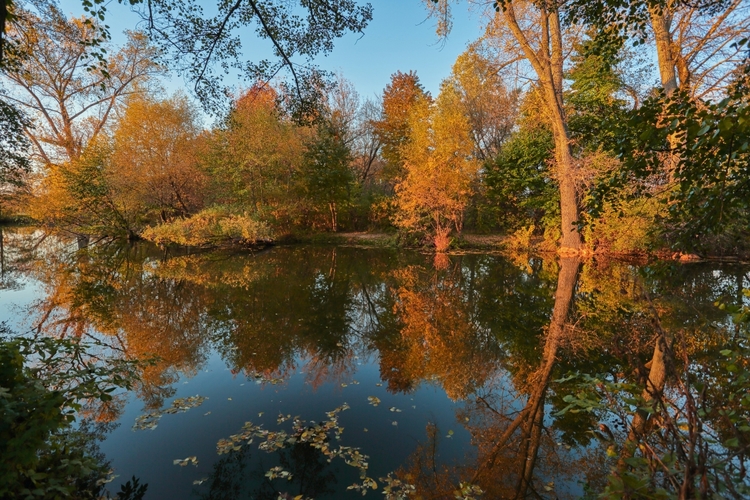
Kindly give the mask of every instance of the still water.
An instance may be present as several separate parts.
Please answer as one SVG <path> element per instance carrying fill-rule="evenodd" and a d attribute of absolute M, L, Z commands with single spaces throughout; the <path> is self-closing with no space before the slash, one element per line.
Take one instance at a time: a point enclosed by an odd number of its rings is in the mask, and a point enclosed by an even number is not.
<path fill-rule="evenodd" d="M 14 331 L 95 338 L 107 345 L 108 356 L 153 360 L 141 369 L 141 383 L 106 404 L 91 405 L 81 413 L 109 430 L 99 447 L 117 475 L 109 491 L 133 476 L 149 486 L 145 499 L 356 498 L 364 488 L 379 499 L 383 490 L 414 492 L 424 498 L 456 498 L 463 484 L 466 499 L 483 491 L 485 498 L 575 498 L 604 490 L 612 471 L 627 455 L 629 406 L 638 406 L 623 394 L 639 394 L 659 364 L 659 338 L 668 338 L 673 349 L 668 367 L 678 373 L 665 388 L 679 417 L 689 391 L 680 392 L 680 381 L 707 374 L 700 390 L 715 402 L 700 430 L 723 443 L 721 417 L 711 420 L 711 412 L 724 410 L 721 353 L 745 338 L 719 304 L 742 304 L 742 289 L 750 287 L 749 268 L 736 265 L 658 263 L 649 265 L 603 261 L 478 254 L 439 256 L 404 250 L 325 246 L 279 247 L 256 253 L 173 251 L 139 243 L 82 242 L 29 229 L 3 231 L 0 313 Z M 615 385 L 605 395 L 613 406 L 562 412 L 580 392 L 583 373 Z M 649 488 L 654 489 L 678 473 L 654 472 Z M 746 457 L 734 454 L 729 462 L 742 466 Z"/>

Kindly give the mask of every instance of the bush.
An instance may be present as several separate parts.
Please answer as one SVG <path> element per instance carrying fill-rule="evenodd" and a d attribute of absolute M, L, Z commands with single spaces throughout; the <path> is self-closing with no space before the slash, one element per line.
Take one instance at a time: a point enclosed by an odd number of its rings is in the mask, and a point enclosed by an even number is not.
<path fill-rule="evenodd" d="M 263 222 L 257 221 L 246 214 L 238 215 L 221 208 L 210 208 L 202 211 L 186 219 L 179 219 L 154 227 L 147 228 L 142 235 L 143 238 L 158 244 L 175 244 L 189 246 L 212 246 L 229 242 L 250 245 L 271 240 L 273 236 L 270 228 Z"/>

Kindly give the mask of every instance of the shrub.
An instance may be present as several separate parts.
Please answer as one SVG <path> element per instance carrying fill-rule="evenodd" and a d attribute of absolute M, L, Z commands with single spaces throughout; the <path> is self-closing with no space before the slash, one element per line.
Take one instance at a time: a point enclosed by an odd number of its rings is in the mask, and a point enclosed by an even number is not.
<path fill-rule="evenodd" d="M 158 244 L 175 244 L 189 246 L 211 246 L 231 242 L 247 245 L 255 244 L 272 239 L 272 230 L 263 222 L 258 221 L 245 214 L 234 214 L 223 208 L 210 208 L 202 211 L 188 218 L 175 220 L 155 227 L 148 227 L 142 235 L 143 238 Z"/>

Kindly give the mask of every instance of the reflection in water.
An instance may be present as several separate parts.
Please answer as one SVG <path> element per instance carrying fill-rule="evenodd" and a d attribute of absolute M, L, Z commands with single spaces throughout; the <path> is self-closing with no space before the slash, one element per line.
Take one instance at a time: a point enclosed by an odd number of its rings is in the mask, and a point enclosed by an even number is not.
<path fill-rule="evenodd" d="M 737 300 L 741 289 L 749 286 L 746 270 L 739 267 L 722 270 L 661 264 L 643 268 L 617 263 L 522 259 L 518 264 L 499 257 L 476 255 L 430 257 L 415 253 L 326 247 L 277 248 L 256 255 L 219 253 L 175 254 L 143 244 L 64 244 L 61 239 L 14 235 L 13 260 L 4 259 L 2 269 L 29 275 L 44 285 L 44 293 L 31 312 L 33 328 L 55 336 L 94 336 L 106 340 L 113 354 L 128 359 L 158 358 L 144 370 L 137 392 L 149 412 L 160 409 L 175 393 L 176 380 L 199 372 L 212 351 L 219 353 L 231 371 L 270 384 L 283 383 L 300 370 L 311 388 L 351 381 L 362 363 L 377 362 L 381 379 L 391 394 L 411 394 L 424 384 L 439 387 L 457 405 L 456 419 L 470 435 L 474 450 L 468 457 L 441 454 L 453 432 L 426 421 L 423 439 L 407 464 L 391 464 L 402 481 L 413 484 L 422 498 L 453 498 L 459 484 L 479 487 L 488 498 L 575 497 L 582 495 L 581 483 L 592 491 L 602 491 L 612 470 L 625 477 L 640 446 L 660 422 L 653 405 L 617 420 L 606 407 L 592 406 L 586 411 L 570 411 L 570 395 L 581 393 L 575 373 L 600 374 L 605 384 L 623 384 L 648 403 L 671 391 L 698 365 L 717 375 L 721 350 L 741 337 L 725 313 L 712 304 L 718 300 Z M 273 498 L 281 491 L 312 497 L 334 494 L 336 472 L 314 448 L 298 443 L 281 450 L 274 460 L 295 473 L 288 491 L 266 477 L 256 452 L 246 446 L 217 460 L 202 496 L 206 498 Z M 90 409 L 101 420 L 116 420 L 119 408 L 114 402 L 107 408 Z M 718 398 L 718 377 L 706 386 L 704 398 Z M 603 391 L 597 394 L 623 406 L 626 395 Z M 2 254 L 9 253 L 7 233 Z"/>

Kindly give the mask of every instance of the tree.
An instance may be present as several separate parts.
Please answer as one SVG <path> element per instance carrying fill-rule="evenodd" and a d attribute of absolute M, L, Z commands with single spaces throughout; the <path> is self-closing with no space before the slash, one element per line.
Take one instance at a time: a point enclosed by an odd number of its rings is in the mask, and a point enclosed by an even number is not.
<path fill-rule="evenodd" d="M 426 96 L 414 104 L 409 116 L 408 128 L 411 132 L 406 143 L 401 147 L 400 154 L 403 158 L 405 173 L 402 180 L 396 185 L 396 196 L 395 203 L 397 211 L 394 217 L 395 224 L 408 230 L 425 231 L 429 232 L 438 251 L 445 251 L 449 245 L 449 235 L 454 230 L 460 233 L 462 229 L 464 210 L 472 194 L 479 169 L 479 163 L 473 156 L 473 146 L 469 121 L 463 112 L 459 95 L 450 84 L 442 85 L 440 94 L 434 106 Z"/>
<path fill-rule="evenodd" d="M 475 147 L 474 156 L 482 161 L 488 161 L 494 158 L 513 129 L 517 113 L 519 91 L 507 88 L 497 67 L 474 46 L 459 56 L 454 64 L 448 82 L 456 88 L 471 126 L 472 139 Z"/>
<path fill-rule="evenodd" d="M 559 253 L 579 253 L 583 244 L 577 224 L 579 220 L 579 200 L 577 195 L 576 172 L 564 102 L 563 72 L 566 54 L 565 50 L 570 44 L 568 38 L 572 33 L 563 26 L 564 6 L 556 3 L 539 2 L 505 1 L 501 6 L 495 1 L 496 14 L 488 27 L 488 36 L 493 36 L 493 32 L 505 31 L 515 43 L 519 51 L 532 67 L 542 97 L 545 113 L 553 131 L 556 167 L 555 177 L 559 187 L 562 234 Z M 448 0 L 428 0 L 427 4 L 432 14 L 438 16 L 438 34 L 445 36 L 450 30 L 450 9 Z"/>
<path fill-rule="evenodd" d="M 289 2 L 285 0 L 237 0 L 221 3 L 215 16 L 203 16 L 203 10 L 195 0 L 157 0 L 146 2 L 136 1 L 151 37 L 176 61 L 176 70 L 186 74 L 194 82 L 196 92 L 206 105 L 215 110 L 225 99 L 229 88 L 221 84 L 220 77 L 231 69 L 237 71 L 239 77 L 254 81 L 270 81 L 283 69 L 287 70 L 292 80 L 292 85 L 303 115 L 310 112 L 309 104 L 323 97 L 317 83 L 320 73 L 312 69 L 309 64 L 301 65 L 295 61 L 296 56 L 304 58 L 308 64 L 315 55 L 329 53 L 333 48 L 333 41 L 348 32 L 361 32 L 372 18 L 372 7 L 368 4 L 359 7 L 353 0 L 310 0 Z M 255 62 L 244 59 L 242 52 L 242 37 L 252 25 L 257 39 L 268 41 L 275 58 Z"/>
<path fill-rule="evenodd" d="M 240 95 L 236 100 L 224 123 L 211 134 L 203 161 L 209 180 L 209 192 L 207 204 L 222 205 L 240 212 L 247 211 L 276 226 L 288 230 L 290 226 L 298 223 L 300 215 L 300 167 L 305 149 L 304 143 L 311 134 L 310 128 L 297 125 L 277 107 L 278 92 L 270 86 L 258 83 Z"/>
<path fill-rule="evenodd" d="M 129 198 L 134 201 L 130 204 L 143 206 L 144 212 L 155 214 L 163 223 L 175 217 L 185 217 L 193 214 L 203 206 L 204 173 L 199 169 L 196 151 L 200 130 L 196 112 L 184 96 L 177 96 L 161 101 L 143 96 L 133 96 L 129 100 L 113 133 L 113 147 L 110 167 L 107 173 L 112 188 L 120 198 Z"/>
<path fill-rule="evenodd" d="M 0 100 L 0 214 L 11 203 L 21 189 L 26 186 L 27 177 L 31 169 L 31 163 L 27 155 L 30 147 L 30 143 L 23 130 L 31 126 L 25 116 L 21 114 L 17 108 L 10 103 Z"/>
<path fill-rule="evenodd" d="M 333 123 L 323 123 L 318 126 L 317 135 L 308 145 L 303 157 L 302 169 L 307 194 L 316 205 L 326 204 L 330 215 L 330 230 L 336 232 L 339 226 L 338 221 L 339 207 L 349 201 L 351 185 L 354 179 L 350 166 L 351 160 L 351 152 L 344 139 L 344 132 Z"/>
<path fill-rule="evenodd" d="M 410 114 L 413 107 L 421 101 L 429 102 L 431 98 L 429 93 L 425 92 L 415 72 L 403 73 L 399 71 L 391 76 L 391 82 L 384 88 L 382 100 L 382 117 L 375 124 L 375 131 L 381 143 L 381 153 L 386 164 L 383 171 L 383 176 L 387 181 L 394 182 L 399 181 L 404 173 L 402 151 L 409 141 L 411 136 L 410 125 Z"/>
<path fill-rule="evenodd" d="M 4 73 L 11 86 L 2 96 L 16 105 L 31 118 L 35 126 L 25 130 L 34 147 L 34 158 L 44 165 L 56 164 L 76 159 L 81 155 L 87 144 L 104 131 L 115 110 L 127 95 L 147 89 L 141 85 L 161 69 L 153 62 L 156 52 L 143 33 L 129 32 L 126 46 L 112 55 L 103 71 L 89 71 L 87 43 L 91 43 L 96 32 L 92 25 L 96 23 L 88 18 L 67 19 L 56 5 L 42 2 L 38 7 L 39 15 L 24 10 L 18 13 L 11 35 L 15 43 L 22 47 L 24 56 L 12 61 Z"/>

